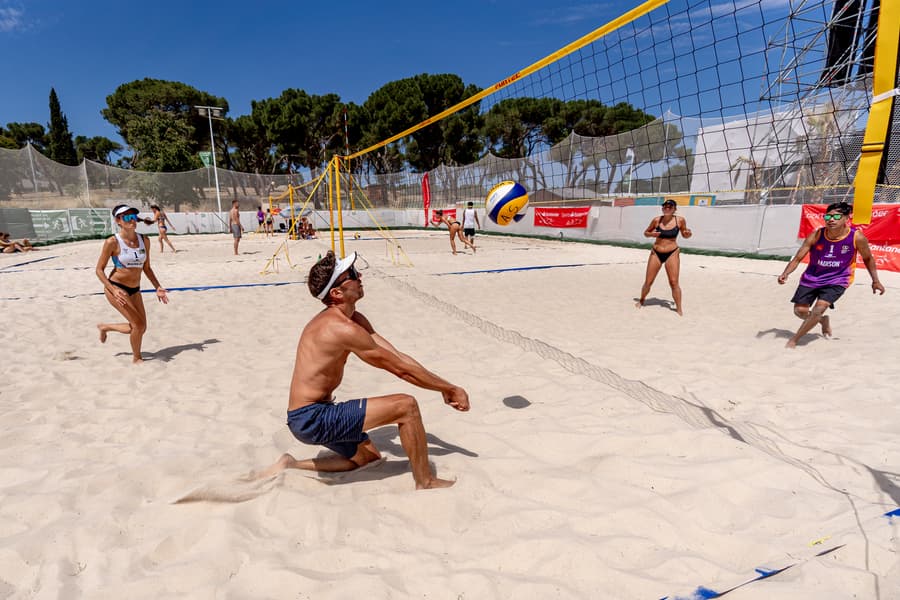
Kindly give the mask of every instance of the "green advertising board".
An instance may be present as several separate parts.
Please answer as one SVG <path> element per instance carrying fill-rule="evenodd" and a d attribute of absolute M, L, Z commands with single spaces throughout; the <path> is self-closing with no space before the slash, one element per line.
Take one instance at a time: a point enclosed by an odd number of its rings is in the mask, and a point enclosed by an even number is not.
<path fill-rule="evenodd" d="M 65 210 L 42 210 L 38 211 L 31 211 L 31 217 L 36 236 L 42 240 L 52 240 L 63 239 L 72 237 L 67 211 Z"/>
<path fill-rule="evenodd" d="M 68 209 L 71 230 L 74 237 L 93 236 L 106 234 L 111 235 L 112 233 L 111 214 L 109 209 L 99 209 L 84 208 L 80 209 Z"/>
<path fill-rule="evenodd" d="M 104 235 L 109 235 L 113 233 L 110 209 L 102 209 L 82 208 L 80 209 L 56 210 L 30 210 L 30 215 L 36 237 L 41 240 L 55 240 Z"/>

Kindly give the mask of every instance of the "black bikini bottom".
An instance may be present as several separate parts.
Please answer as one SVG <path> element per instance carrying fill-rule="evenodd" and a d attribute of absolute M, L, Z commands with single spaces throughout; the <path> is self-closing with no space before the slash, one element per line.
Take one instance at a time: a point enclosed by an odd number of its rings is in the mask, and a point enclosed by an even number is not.
<path fill-rule="evenodd" d="M 110 283 L 119 288 L 125 291 L 131 296 L 140 292 L 141 291 L 140 287 L 134 287 L 128 286 L 118 282 L 108 279 Z"/>
<path fill-rule="evenodd" d="M 679 250 L 677 247 L 676 249 L 668 252 L 662 252 L 652 249 L 652 252 L 656 254 L 657 257 L 663 265 L 667 259 Z"/>

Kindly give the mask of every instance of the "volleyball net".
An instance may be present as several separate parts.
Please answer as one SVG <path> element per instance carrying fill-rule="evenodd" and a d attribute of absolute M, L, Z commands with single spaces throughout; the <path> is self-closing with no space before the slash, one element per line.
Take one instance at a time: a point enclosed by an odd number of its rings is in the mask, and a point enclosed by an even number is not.
<path fill-rule="evenodd" d="M 896 34 L 893 46 L 880 50 L 879 62 L 893 65 L 874 75 L 879 17 L 897 4 L 868 0 L 656 0 L 646 3 L 495 84 L 448 107 L 446 98 L 435 98 L 427 77 L 412 78 L 411 85 L 426 121 L 395 124 L 398 132 L 367 147 L 364 138 L 348 141 L 354 151 L 342 163 L 356 184 L 350 189 L 372 207 L 406 209 L 422 207 L 422 179 L 427 173 L 433 205 L 453 205 L 469 201 L 482 202 L 488 190 L 501 179 L 517 180 L 529 190 L 532 204 L 584 203 L 613 205 L 654 204 L 673 194 L 703 204 L 790 204 L 852 200 L 860 159 L 880 141 L 866 131 L 874 95 L 889 125 L 898 117 L 890 91 L 897 88 Z M 247 209 L 319 176 L 319 172 L 284 175 L 245 174 L 211 167 L 185 173 L 145 173 L 86 161 L 76 167 L 58 165 L 30 148 L 0 151 L 0 206 L 43 208 L 107 207 L 119 202 L 160 203 L 172 210 L 225 210 L 237 199 Z M 900 131 L 896 127 L 883 133 L 872 194 L 876 202 L 896 201 L 900 181 Z M 310 197 L 310 208 L 327 210 L 329 200 L 324 186 Z"/>
<path fill-rule="evenodd" d="M 473 164 L 458 166 L 443 164 L 428 171 L 431 200 L 441 205 L 482 200 L 492 185 L 503 178 L 517 180 L 530 190 L 534 203 L 654 204 L 671 195 L 683 195 L 685 203 L 726 204 L 791 204 L 851 200 L 874 92 L 873 72 L 881 4 L 874 1 L 739 0 L 707 2 L 649 2 L 483 92 L 477 101 L 489 152 Z M 434 129 L 453 125 L 439 114 L 388 141 L 354 154 L 378 199 L 412 207 L 420 198 L 416 173 L 377 174 L 380 155 L 399 154 L 422 139 L 441 137 Z M 900 149 L 898 128 L 888 132 L 874 195 L 877 202 L 894 201 L 900 188 Z M 892 89 L 897 87 L 896 41 L 883 55 Z"/>

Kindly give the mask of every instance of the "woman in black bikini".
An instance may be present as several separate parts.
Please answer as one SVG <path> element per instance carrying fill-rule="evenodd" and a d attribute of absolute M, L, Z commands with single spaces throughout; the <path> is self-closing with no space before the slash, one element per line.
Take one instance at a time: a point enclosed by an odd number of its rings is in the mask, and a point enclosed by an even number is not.
<path fill-rule="evenodd" d="M 679 283 L 680 263 L 680 252 L 676 241 L 679 231 L 686 239 L 692 237 L 692 232 L 686 225 L 685 219 L 676 215 L 676 203 L 672 200 L 666 200 L 662 205 L 663 215 L 654 218 L 644 232 L 644 236 L 656 238 L 650 253 L 646 271 L 645 281 L 641 290 L 640 298 L 636 304 L 638 308 L 642 307 L 654 281 L 661 268 L 665 264 L 666 271 L 674 300 L 677 314 L 682 316 L 682 297 Z"/>
<path fill-rule="evenodd" d="M 126 318 L 127 323 L 101 323 L 97 325 L 100 332 L 100 343 L 105 343 L 108 332 L 113 331 L 129 335 L 132 349 L 134 363 L 142 362 L 141 343 L 147 325 L 146 314 L 140 291 L 141 274 L 145 274 L 156 289 L 157 299 L 164 304 L 168 303 L 167 291 L 161 287 L 150 265 L 149 254 L 149 241 L 147 235 L 137 235 L 138 210 L 124 205 L 118 205 L 113 210 L 113 215 L 119 228 L 119 233 L 105 240 L 94 272 L 103 284 L 105 296 L 111 305 Z M 115 266 L 108 276 L 104 273 L 110 258 Z"/>
<path fill-rule="evenodd" d="M 167 236 L 167 227 L 172 225 L 165 212 L 158 205 L 151 205 L 150 207 L 154 213 L 154 217 L 150 222 L 145 221 L 146 224 L 151 224 L 155 222 L 158 226 L 160 247 L 160 251 L 162 254 L 164 248 L 163 243 L 167 243 L 174 253 L 176 250 Z"/>
<path fill-rule="evenodd" d="M 476 252 L 476 249 L 473 243 L 471 243 L 464 237 L 462 225 L 457 220 L 452 220 L 449 216 L 445 216 L 442 210 L 439 209 L 434 211 L 439 218 L 441 223 L 447 224 L 450 234 L 450 241 L 452 252 L 455 256 L 457 252 L 455 240 L 457 238 L 466 246 Z"/>

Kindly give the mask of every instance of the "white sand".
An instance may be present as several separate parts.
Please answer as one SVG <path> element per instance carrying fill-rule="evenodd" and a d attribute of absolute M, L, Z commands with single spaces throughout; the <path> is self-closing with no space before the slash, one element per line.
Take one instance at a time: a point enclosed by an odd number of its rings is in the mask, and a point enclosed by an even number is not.
<path fill-rule="evenodd" d="M 0 256 L 0 598 L 635 598 L 688 597 L 700 586 L 721 592 L 755 577 L 754 568 L 795 567 L 736 589 L 727 598 L 900 598 L 899 519 L 880 516 L 900 506 L 900 421 L 896 413 L 900 276 L 882 272 L 887 295 L 873 298 L 864 270 L 832 314 L 835 338 L 809 335 L 797 350 L 782 348 L 799 324 L 788 303 L 800 271 L 784 287 L 776 284 L 781 262 L 683 255 L 684 318 L 661 303 L 671 297 L 662 274 L 645 309 L 634 309 L 648 251 L 579 244 L 479 236 L 480 252 L 450 256 L 446 233 L 404 232 L 402 244 L 415 266 L 392 265 L 381 239 L 347 240 L 370 262 L 360 309 L 393 344 L 470 392 L 472 411 L 460 414 L 443 405 L 439 394 L 418 389 L 350 358 L 338 400 L 394 392 L 411 392 L 419 399 L 438 476 L 459 479 L 450 490 L 416 492 L 394 426 L 371 433 L 389 460 L 372 468 L 334 477 L 292 470 L 265 482 L 240 480 L 287 451 L 304 458 L 320 452 L 295 441 L 283 422 L 298 331 L 320 307 L 303 284 L 310 263 L 328 247 L 321 241 L 291 243 L 291 257 L 301 268 L 259 275 L 278 242 L 255 235 L 246 237 L 236 258 L 226 235 L 172 238 L 180 253 L 153 254 L 156 273 L 167 288 L 287 282 L 291 284 L 171 292 L 168 307 L 145 295 L 150 320 L 143 365 L 133 366 L 126 336 L 114 334 L 101 346 L 94 323 L 116 319 L 93 273 L 100 241 L 53 246 L 28 255 Z M 449 272 L 553 265 L 577 266 L 462 275 Z M 174 502 L 188 494 L 242 502 Z"/>

